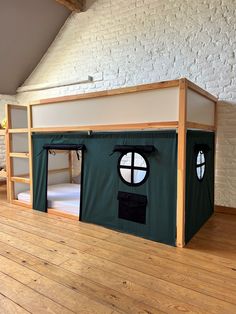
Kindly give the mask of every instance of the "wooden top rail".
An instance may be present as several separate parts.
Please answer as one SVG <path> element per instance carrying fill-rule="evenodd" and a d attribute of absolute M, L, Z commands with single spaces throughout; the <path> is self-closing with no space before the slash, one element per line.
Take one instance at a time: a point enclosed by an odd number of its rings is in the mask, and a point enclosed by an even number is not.
<path fill-rule="evenodd" d="M 181 79 L 158 82 L 156 83 L 146 84 L 129 87 L 108 90 L 81 94 L 65 96 L 58 97 L 38 100 L 29 103 L 29 106 L 49 104 L 70 101 L 95 98 L 112 96 L 117 95 L 133 93 L 141 92 L 151 90 L 169 88 L 174 87 L 178 87 L 182 81 L 186 81 L 186 87 L 193 90 L 199 94 L 217 103 L 217 98 L 206 91 L 192 82 L 185 78 Z"/>
<path fill-rule="evenodd" d="M 159 129 L 174 129 L 178 127 L 178 122 L 176 121 L 171 121 L 169 122 L 157 122 L 143 123 L 123 124 L 101 125 L 80 126 L 60 127 L 48 127 L 46 128 L 42 127 L 36 128 L 31 128 L 32 133 L 33 132 L 38 132 L 42 133 L 49 132 L 63 132 L 90 131 L 113 131 L 138 130 Z"/>
<path fill-rule="evenodd" d="M 176 87 L 180 86 L 179 85 L 179 80 L 174 80 L 170 81 L 166 81 L 155 83 L 140 85 L 135 86 L 109 90 L 87 93 L 75 95 L 65 96 L 53 98 L 46 99 L 42 99 L 37 101 L 32 102 L 29 104 L 30 106 L 47 104 L 78 100 L 95 98 L 113 96 L 117 95 L 133 93 L 151 90 L 167 88 Z"/>
<path fill-rule="evenodd" d="M 190 81 L 186 79 L 184 80 L 186 80 L 187 88 L 191 89 L 192 90 L 214 102 L 218 102 L 218 99 L 214 96 L 197 85 Z"/>

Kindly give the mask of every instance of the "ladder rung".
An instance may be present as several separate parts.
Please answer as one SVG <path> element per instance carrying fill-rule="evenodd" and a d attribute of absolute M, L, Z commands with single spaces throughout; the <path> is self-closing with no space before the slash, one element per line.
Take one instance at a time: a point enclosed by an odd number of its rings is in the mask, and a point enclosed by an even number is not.
<path fill-rule="evenodd" d="M 25 158 L 29 158 L 29 153 L 10 153 L 10 157 Z"/>
<path fill-rule="evenodd" d="M 11 177 L 10 180 L 11 182 L 15 182 L 20 183 L 30 184 L 30 179 L 29 178 L 17 177 Z"/>

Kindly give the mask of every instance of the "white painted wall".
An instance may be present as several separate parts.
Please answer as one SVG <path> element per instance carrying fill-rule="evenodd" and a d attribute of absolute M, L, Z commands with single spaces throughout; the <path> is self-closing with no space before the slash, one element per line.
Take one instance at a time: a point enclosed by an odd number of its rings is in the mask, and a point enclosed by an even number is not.
<path fill-rule="evenodd" d="M 0 124 L 5 117 L 5 104 L 8 103 L 16 103 L 16 97 L 14 96 L 4 95 L 0 95 Z M 5 141 L 4 137 L 0 136 L 0 168 L 3 167 L 5 167 L 6 163 L 6 159 L 5 156 L 6 152 L 5 147 Z"/>
<path fill-rule="evenodd" d="M 5 104 L 10 103 L 10 104 L 14 104 L 18 102 L 17 101 L 16 96 L 6 95 L 1 95 L 0 93 L 0 123 L 4 117 L 5 119 Z"/>
<path fill-rule="evenodd" d="M 195 1 L 183 0 L 89 0 L 87 12 L 79 14 L 72 14 L 43 59 L 36 69 L 25 83 L 27 85 L 84 80 L 89 75 L 94 75 L 97 82 L 29 93 L 22 93 L 17 95 L 17 99 L 24 102 L 41 98 L 82 93 L 90 91 L 101 90 L 172 79 L 186 77 L 218 97 L 224 102 L 230 102 L 219 106 L 219 128 L 217 144 L 216 177 L 216 203 L 222 205 L 236 207 L 236 175 L 235 170 L 236 148 L 236 133 L 235 129 L 236 121 L 236 28 L 236 5 L 234 0 L 199 0 Z"/>

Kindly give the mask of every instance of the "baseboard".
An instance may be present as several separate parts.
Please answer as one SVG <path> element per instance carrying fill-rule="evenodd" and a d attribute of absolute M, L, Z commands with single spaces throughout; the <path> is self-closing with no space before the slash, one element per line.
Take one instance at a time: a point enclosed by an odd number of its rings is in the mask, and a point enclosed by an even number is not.
<path fill-rule="evenodd" d="M 215 212 L 218 213 L 222 213 L 232 215 L 236 215 L 236 208 L 228 207 L 223 206 L 215 205 Z"/>

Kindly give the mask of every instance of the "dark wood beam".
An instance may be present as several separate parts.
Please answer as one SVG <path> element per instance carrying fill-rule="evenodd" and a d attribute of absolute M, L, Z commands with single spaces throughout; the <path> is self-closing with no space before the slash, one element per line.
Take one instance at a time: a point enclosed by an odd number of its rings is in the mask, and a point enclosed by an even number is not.
<path fill-rule="evenodd" d="M 84 4 L 84 0 L 55 0 L 59 3 L 63 5 L 69 9 L 69 10 L 77 12 L 82 12 L 83 10 Z"/>

